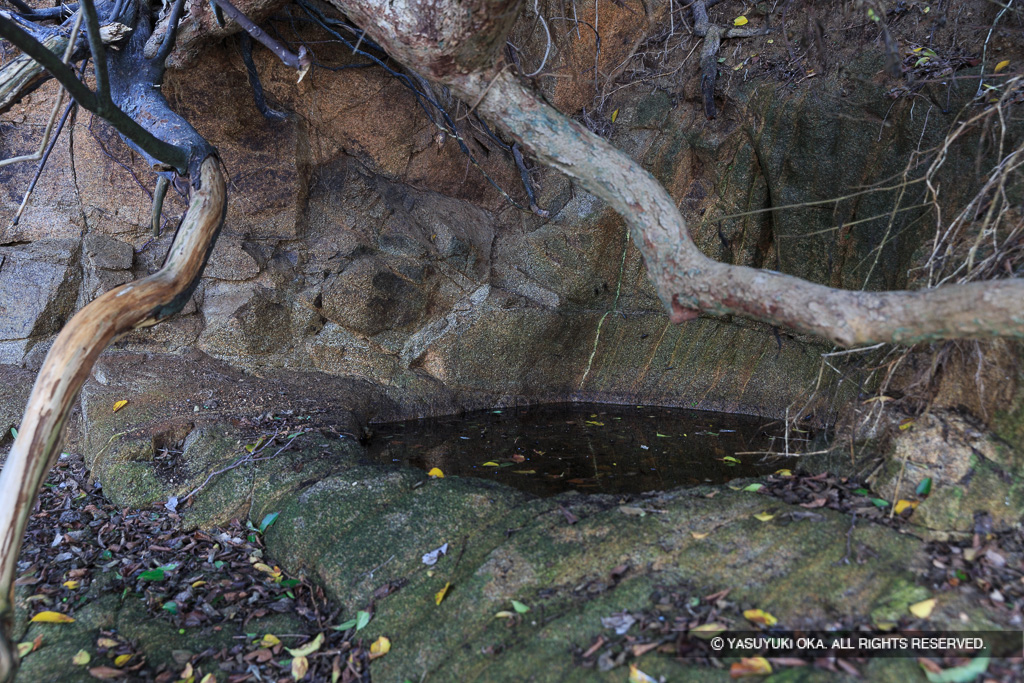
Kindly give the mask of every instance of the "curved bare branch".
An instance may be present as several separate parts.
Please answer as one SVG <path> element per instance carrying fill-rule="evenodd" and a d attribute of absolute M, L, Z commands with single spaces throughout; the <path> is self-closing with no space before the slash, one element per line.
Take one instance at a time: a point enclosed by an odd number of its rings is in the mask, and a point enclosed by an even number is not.
<path fill-rule="evenodd" d="M 100 353 L 117 337 L 137 328 L 152 325 L 179 310 L 195 287 L 224 218 L 226 207 L 225 180 L 217 157 L 209 157 L 202 163 L 200 188 L 193 193 L 189 209 L 172 245 L 164 265 L 157 273 L 107 292 L 77 313 L 59 335 L 50 350 L 36 380 L 17 438 L 0 476 L 0 490 L 6 493 L 0 500 L 0 584 L 4 589 L 0 594 L 0 681 L 6 680 L 13 665 L 11 643 L 7 639 L 13 617 L 13 590 L 18 554 L 32 502 L 59 450 L 65 423 L 81 387 Z"/>
<path fill-rule="evenodd" d="M 826 338 L 842 346 L 887 342 L 911 343 L 941 338 L 1024 337 L 1024 280 L 1014 279 L 958 285 L 916 291 L 862 292 L 835 289 L 772 271 L 723 264 L 706 257 L 694 243 L 674 200 L 654 177 L 631 158 L 542 101 L 496 64 L 498 51 L 490 52 L 491 63 L 481 68 L 484 50 L 495 41 L 474 34 L 471 44 L 480 49 L 467 59 L 447 46 L 469 44 L 458 21 L 439 27 L 437 17 L 450 15 L 480 17 L 485 10 L 500 16 L 519 9 L 519 0 L 439 0 L 428 3 L 394 0 L 385 11 L 373 0 L 333 0 L 336 6 L 361 24 L 386 51 L 407 66 L 445 84 L 542 161 L 578 180 L 585 189 L 609 203 L 629 224 L 633 240 L 644 256 L 647 270 L 673 322 L 680 323 L 704 314 L 736 314 Z M 476 30 L 500 31 L 503 23 L 474 24 Z M 430 37 L 444 36 L 444 45 L 431 48 Z"/>

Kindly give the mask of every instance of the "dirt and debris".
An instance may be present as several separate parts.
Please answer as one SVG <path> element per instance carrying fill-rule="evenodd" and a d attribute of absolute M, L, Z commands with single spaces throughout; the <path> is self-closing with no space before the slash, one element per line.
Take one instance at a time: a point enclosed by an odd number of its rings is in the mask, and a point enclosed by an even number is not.
<path fill-rule="evenodd" d="M 185 679 L 202 680 L 206 674 L 231 682 L 292 680 L 293 652 L 317 644 L 316 650 L 305 655 L 307 670 L 304 681 L 369 681 L 370 643 L 356 634 L 356 627 L 337 629 L 348 617 L 324 595 L 323 589 L 284 572 L 263 552 L 262 533 L 274 520 L 269 516 L 259 528 L 235 522 L 225 528 L 204 531 L 183 529 L 181 516 L 167 509 L 130 510 L 117 508 L 105 498 L 99 484 L 91 484 L 79 457 L 63 455 L 44 485 L 36 511 L 31 517 L 18 567 L 17 589 L 38 621 L 60 621 L 64 617 L 37 617 L 41 613 L 56 613 L 74 619 L 77 611 L 89 602 L 114 593 L 122 600 L 142 600 L 149 615 L 181 634 L 191 631 L 218 641 L 217 634 L 233 634 L 234 645 L 208 648 L 196 653 L 175 651 L 174 664 L 149 662 L 139 643 L 128 634 L 109 629 L 98 631 L 91 653 L 84 649 L 69 666 L 80 664 L 93 678 L 165 682 Z M 293 615 L 299 627 L 280 634 L 257 632 L 259 619 L 276 614 Z M 49 634 L 34 648 L 46 645 Z M 372 616 L 372 604 L 365 609 Z"/>

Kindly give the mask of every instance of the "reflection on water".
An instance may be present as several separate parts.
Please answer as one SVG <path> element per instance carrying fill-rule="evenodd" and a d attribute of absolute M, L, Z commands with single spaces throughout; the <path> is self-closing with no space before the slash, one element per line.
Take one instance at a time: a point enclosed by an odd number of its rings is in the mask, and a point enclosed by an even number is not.
<path fill-rule="evenodd" d="M 748 416 L 644 406 L 557 404 L 471 413 L 461 416 L 377 425 L 367 448 L 373 461 L 384 463 L 399 463 L 427 470 L 437 467 L 447 476 L 471 476 L 495 480 L 544 497 L 568 490 L 610 493 L 634 493 L 707 483 L 723 483 L 735 478 L 758 476 L 794 466 L 794 459 L 762 454 L 784 450 L 779 424 Z"/>

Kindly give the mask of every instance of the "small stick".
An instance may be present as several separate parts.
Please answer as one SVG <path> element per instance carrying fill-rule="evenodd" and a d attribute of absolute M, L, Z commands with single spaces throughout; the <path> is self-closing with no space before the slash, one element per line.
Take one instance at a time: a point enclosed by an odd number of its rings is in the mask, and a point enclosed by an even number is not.
<path fill-rule="evenodd" d="M 158 176 L 156 187 L 154 191 L 151 216 L 151 222 L 154 237 L 159 237 L 160 233 L 162 208 L 167 190 L 170 184 L 169 179 L 165 176 Z"/>

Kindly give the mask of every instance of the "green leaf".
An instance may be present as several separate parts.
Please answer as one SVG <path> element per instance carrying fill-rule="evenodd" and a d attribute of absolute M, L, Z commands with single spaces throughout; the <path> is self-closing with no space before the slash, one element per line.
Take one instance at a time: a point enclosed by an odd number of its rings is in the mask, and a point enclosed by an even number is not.
<path fill-rule="evenodd" d="M 301 584 L 301 581 L 297 579 L 283 579 L 279 585 L 284 588 L 289 589 Z"/>
<path fill-rule="evenodd" d="M 865 496 L 869 495 L 870 492 L 866 489 L 862 488 L 858 488 L 858 489 L 853 490 L 853 493 L 860 495 Z"/>
<path fill-rule="evenodd" d="M 162 605 L 161 609 L 168 612 L 173 615 L 178 615 L 178 607 L 175 601 L 169 601 Z"/>
<path fill-rule="evenodd" d="M 163 581 L 166 577 L 165 572 L 172 571 L 176 568 L 176 564 L 168 564 L 154 569 L 141 572 L 138 577 L 141 581 Z"/>
<path fill-rule="evenodd" d="M 670 435 L 666 435 L 659 432 L 656 432 L 656 437 L 665 438 L 671 438 Z"/>
<path fill-rule="evenodd" d="M 336 626 L 332 627 L 333 630 L 340 631 L 346 631 L 355 627 L 357 623 L 357 619 L 351 619 Z"/>
<path fill-rule="evenodd" d="M 889 502 L 883 499 L 877 498 L 870 498 L 871 503 L 878 507 L 883 508 L 887 507 L 891 504 Z"/>
<path fill-rule="evenodd" d="M 986 656 L 974 658 L 970 663 L 965 665 L 951 668 L 938 673 L 934 673 L 925 669 L 924 672 L 927 678 L 930 683 L 969 683 L 975 680 L 987 671 L 990 661 L 990 657 Z"/>
<path fill-rule="evenodd" d="M 918 485 L 916 489 L 916 495 L 921 496 L 926 496 L 930 494 L 932 486 L 932 477 L 927 477 L 921 481 Z"/>
<path fill-rule="evenodd" d="M 357 631 L 362 629 L 370 622 L 372 617 L 370 613 L 365 611 L 357 611 L 356 629 Z"/>
<path fill-rule="evenodd" d="M 742 462 L 738 459 L 732 456 L 725 456 L 722 461 L 730 463 L 737 464 L 738 464 Z"/>
<path fill-rule="evenodd" d="M 752 483 L 742 489 L 744 491 L 750 492 L 754 492 L 758 491 L 763 488 L 763 484 L 759 483 Z"/>
<path fill-rule="evenodd" d="M 526 614 L 530 609 L 528 606 L 521 602 L 516 600 L 511 600 L 512 605 L 515 611 L 520 614 Z"/>
<path fill-rule="evenodd" d="M 259 531 L 262 535 L 276 520 L 281 512 L 268 513 L 261 522 L 259 526 Z"/>
<path fill-rule="evenodd" d="M 220 569 L 225 565 L 225 561 L 218 560 L 214 562 L 214 565 L 216 569 Z"/>
<path fill-rule="evenodd" d="M 12 427 L 11 426 L 10 430 L 11 434 L 16 440 L 18 436 L 18 431 L 16 428 Z"/>

